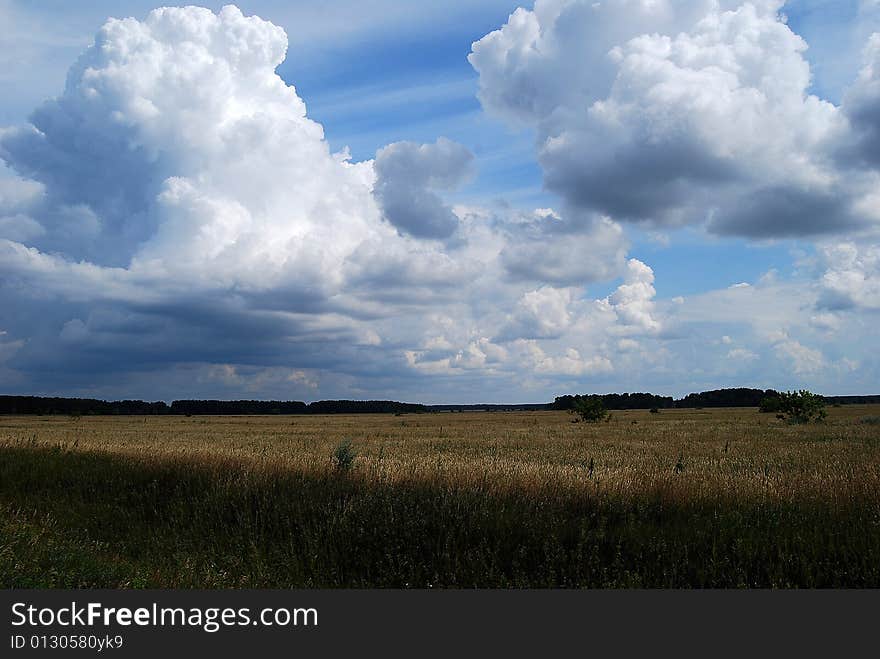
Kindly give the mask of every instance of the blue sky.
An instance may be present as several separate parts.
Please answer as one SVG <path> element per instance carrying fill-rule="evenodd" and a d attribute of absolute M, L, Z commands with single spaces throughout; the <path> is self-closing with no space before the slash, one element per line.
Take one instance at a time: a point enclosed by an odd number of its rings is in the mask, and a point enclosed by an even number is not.
<path fill-rule="evenodd" d="M 874 393 L 880 372 L 869 342 L 877 312 L 877 187 L 872 36 L 880 27 L 877 2 L 708 2 L 658 3 L 548 0 L 537 5 L 506 2 L 240 2 L 238 13 L 220 14 L 223 3 L 203 3 L 211 12 L 150 17 L 152 2 L 0 2 L 0 184 L 0 277 L 0 388 L 4 393 L 248 397 L 391 397 L 432 402 L 542 400 L 568 391 L 649 389 L 675 394 L 710 386 L 806 386 L 831 393 Z M 275 25 L 286 33 L 286 58 L 226 70 L 238 55 L 226 44 L 254 15 L 266 22 L 243 38 L 251 52 L 284 47 Z M 96 103 L 81 91 L 91 78 L 73 65 L 109 16 L 136 19 L 106 33 L 113 50 L 86 53 L 101 82 Z M 150 68 L 186 70 L 188 44 L 197 42 L 214 63 L 173 84 Z M 87 145 L 103 143 L 141 148 L 150 158 L 115 160 Z M 160 47 L 123 62 L 117 53 L 142 42 L 144 29 Z M 274 70 L 284 84 L 249 98 L 248 87 Z M 205 126 L 189 124 L 192 99 L 204 100 Z M 321 156 L 348 147 L 353 168 Z M 305 103 L 308 121 L 294 115 L 292 97 Z M 195 304 L 213 324 L 190 318 Z M 312 121 L 323 126 L 323 142 L 312 133 Z"/>

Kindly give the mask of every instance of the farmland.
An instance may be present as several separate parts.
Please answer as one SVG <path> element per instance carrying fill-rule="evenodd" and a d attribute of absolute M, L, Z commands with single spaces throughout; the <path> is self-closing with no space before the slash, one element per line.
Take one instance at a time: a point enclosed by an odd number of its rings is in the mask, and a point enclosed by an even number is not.
<path fill-rule="evenodd" d="M 450 413 L 392 415 L 236 416 L 0 417 L 0 584 L 4 587 L 177 587 L 182 588 L 349 587 L 880 587 L 880 406 L 831 407 L 825 424 L 790 425 L 750 408 L 614 412 L 611 421 L 589 425 L 564 412 Z M 332 456 L 346 439 L 356 455 L 349 470 L 339 469 Z"/>

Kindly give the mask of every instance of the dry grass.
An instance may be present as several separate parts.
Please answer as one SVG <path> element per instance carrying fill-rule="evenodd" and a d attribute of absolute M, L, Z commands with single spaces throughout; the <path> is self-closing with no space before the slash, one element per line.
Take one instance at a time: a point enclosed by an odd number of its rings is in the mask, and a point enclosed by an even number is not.
<path fill-rule="evenodd" d="M 610 423 L 573 423 L 574 416 L 559 412 L 266 417 L 0 417 L 0 502 L 8 512 L 0 547 L 5 585 L 336 586 L 340 585 L 543 586 L 693 585 L 762 586 L 880 585 L 880 428 L 875 422 L 877 406 L 830 408 L 828 423 L 793 427 L 750 409 L 615 412 Z M 331 459 L 338 444 L 349 438 L 358 456 L 350 473 L 340 477 Z M 72 564 L 63 569 L 35 548 L 32 559 L 20 552 L 39 543 L 60 547 Z M 107 577 L 92 575 L 74 555 L 85 546 L 95 554 Z M 169 545 L 154 537 L 153 529 L 182 529 Z M 233 527 L 252 529 L 231 544 L 219 537 Z M 153 548 L 154 556 L 132 549 L 137 541 Z M 228 555 L 249 544 L 242 561 Z M 45 579 L 47 563 L 57 576 Z"/>

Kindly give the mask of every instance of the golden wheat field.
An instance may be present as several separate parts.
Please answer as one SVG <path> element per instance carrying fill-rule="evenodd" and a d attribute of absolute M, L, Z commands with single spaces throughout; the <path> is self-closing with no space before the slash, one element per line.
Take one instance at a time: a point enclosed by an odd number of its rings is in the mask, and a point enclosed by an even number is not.
<path fill-rule="evenodd" d="M 750 408 L 703 410 L 666 410 L 657 415 L 642 411 L 614 411 L 610 423 L 575 423 L 576 417 L 564 412 L 451 413 L 407 415 L 249 416 L 233 417 L 23 417 L 0 419 L 0 439 L 4 446 L 34 446 L 153 459 L 241 460 L 251 469 L 291 470 L 321 473 L 333 470 L 332 454 L 339 443 L 349 439 L 357 456 L 353 470 L 356 478 L 387 483 L 419 481 L 477 485 L 488 490 L 525 488 L 594 489 L 623 494 L 664 490 L 689 498 L 708 495 L 757 496 L 773 499 L 816 497 L 831 501 L 875 494 L 880 487 L 880 406 L 851 406 L 832 409 L 828 424 L 788 425 Z"/>
<path fill-rule="evenodd" d="M 194 417 L 0 417 L 0 504 L 5 512 L 0 551 L 3 586 L 357 586 L 550 586 L 880 586 L 880 405 L 830 408 L 827 422 L 794 426 L 747 408 L 614 412 L 610 421 L 589 425 L 564 412 L 520 412 L 377 415 Z M 350 469 L 340 470 L 333 452 L 348 440 L 355 455 Z"/>

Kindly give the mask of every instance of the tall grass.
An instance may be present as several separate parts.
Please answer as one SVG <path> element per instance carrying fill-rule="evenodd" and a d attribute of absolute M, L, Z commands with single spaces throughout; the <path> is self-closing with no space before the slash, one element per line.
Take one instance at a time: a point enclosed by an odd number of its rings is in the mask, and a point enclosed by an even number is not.
<path fill-rule="evenodd" d="M 880 586 L 880 435 L 876 426 L 859 422 L 870 410 L 841 407 L 825 425 L 791 427 L 748 410 L 615 413 L 613 421 L 599 425 L 571 424 L 565 413 L 465 414 L 394 416 L 158 418 L 0 418 L 0 584 L 6 587 L 369 587 L 777 587 Z M 336 450 L 350 437 L 357 443 L 357 458 L 342 474 Z"/>

